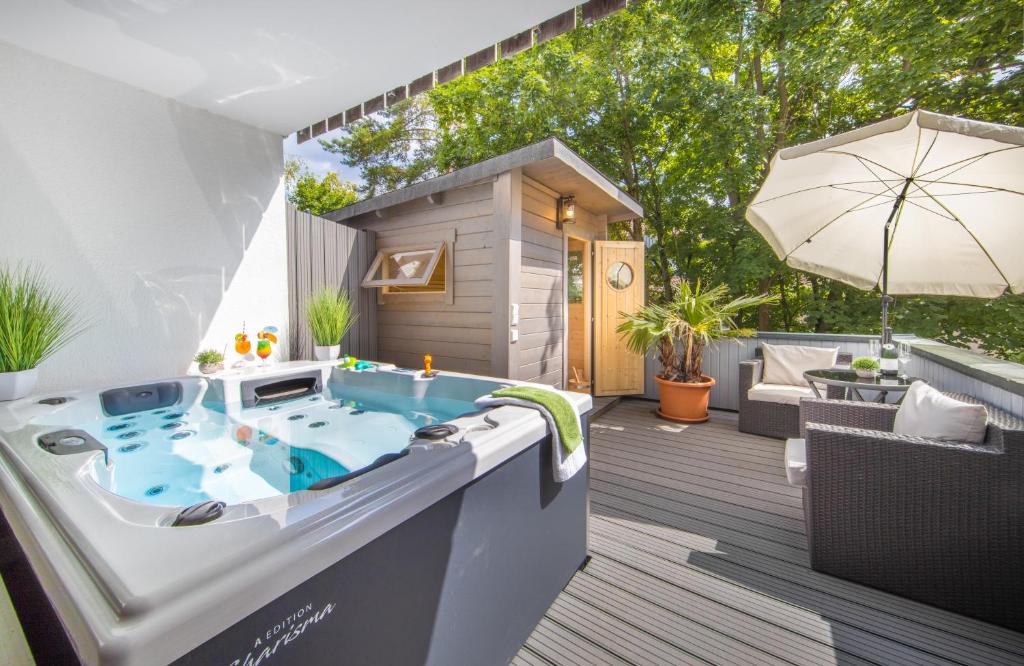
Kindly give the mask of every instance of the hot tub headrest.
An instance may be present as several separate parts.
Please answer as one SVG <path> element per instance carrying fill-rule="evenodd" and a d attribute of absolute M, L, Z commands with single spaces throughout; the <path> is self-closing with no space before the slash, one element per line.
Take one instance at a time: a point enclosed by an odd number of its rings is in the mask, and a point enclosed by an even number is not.
<path fill-rule="evenodd" d="M 183 389 L 180 382 L 170 381 L 111 389 L 100 393 L 101 406 L 108 416 L 117 416 L 155 409 L 165 408 L 175 404 L 181 400 Z"/>

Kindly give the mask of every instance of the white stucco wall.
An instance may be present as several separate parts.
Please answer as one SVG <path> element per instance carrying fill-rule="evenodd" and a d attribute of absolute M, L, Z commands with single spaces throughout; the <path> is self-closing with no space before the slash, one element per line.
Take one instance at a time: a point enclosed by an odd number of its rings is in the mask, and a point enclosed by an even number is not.
<path fill-rule="evenodd" d="M 92 321 L 86 333 L 42 366 L 40 390 L 98 386 L 184 374 L 198 348 L 233 349 L 233 335 L 244 322 L 251 335 L 268 323 L 282 327 L 282 339 L 287 340 L 287 267 L 281 137 L 199 110 L 0 42 L 0 261 L 28 261 L 40 265 L 57 285 L 73 288 L 81 300 L 81 314 Z"/>

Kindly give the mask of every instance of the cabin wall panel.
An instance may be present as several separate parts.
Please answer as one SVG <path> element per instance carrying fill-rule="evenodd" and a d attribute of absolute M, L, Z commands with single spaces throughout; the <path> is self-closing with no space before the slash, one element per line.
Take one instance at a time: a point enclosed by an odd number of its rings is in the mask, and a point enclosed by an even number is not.
<path fill-rule="evenodd" d="M 529 180 L 524 180 L 522 201 L 523 215 L 523 232 L 520 301 L 520 378 L 564 388 L 562 371 L 564 350 L 563 309 L 564 234 L 555 224 L 557 203 L 554 197 L 535 186 Z"/>
<path fill-rule="evenodd" d="M 495 276 L 493 270 L 495 237 L 494 232 L 493 183 L 488 181 L 444 193 L 437 204 L 424 199 L 406 203 L 383 212 L 382 217 L 374 219 L 364 215 L 360 222 L 376 232 L 377 247 L 381 249 L 436 243 L 449 240 L 454 232 L 452 284 L 454 298 L 424 294 L 388 294 L 378 297 L 378 290 L 364 290 L 378 300 L 377 340 L 379 349 L 378 360 L 408 367 L 422 367 L 424 353 L 433 355 L 435 367 L 456 371 L 492 373 L 489 365 L 483 366 L 491 354 L 491 323 L 494 307 Z"/>

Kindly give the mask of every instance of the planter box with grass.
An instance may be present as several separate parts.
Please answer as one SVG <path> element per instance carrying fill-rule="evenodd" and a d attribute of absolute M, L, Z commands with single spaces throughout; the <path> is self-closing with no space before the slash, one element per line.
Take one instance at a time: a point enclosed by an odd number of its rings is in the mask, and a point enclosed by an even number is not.
<path fill-rule="evenodd" d="M 38 366 L 81 332 L 82 328 L 76 321 L 77 302 L 69 292 L 55 288 L 48 282 L 41 269 L 35 268 L 0 266 L 0 401 L 15 400 L 29 395 L 34 389 L 38 379 Z"/>
<path fill-rule="evenodd" d="M 342 339 L 354 323 L 356 316 L 353 311 L 351 302 L 347 294 L 336 289 L 325 287 L 314 292 L 306 302 L 305 308 L 314 343 L 314 360 L 321 361 L 338 359 L 340 353 L 340 344 Z"/>

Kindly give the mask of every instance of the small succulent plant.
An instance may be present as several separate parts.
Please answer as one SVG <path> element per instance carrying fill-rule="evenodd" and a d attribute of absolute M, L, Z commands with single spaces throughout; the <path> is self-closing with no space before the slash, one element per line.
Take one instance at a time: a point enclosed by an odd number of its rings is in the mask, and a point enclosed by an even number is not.
<path fill-rule="evenodd" d="M 223 354 L 212 349 L 206 349 L 208 350 L 203 350 L 197 353 L 194 359 L 195 362 L 200 365 L 211 365 L 223 362 L 224 358 Z"/>
<path fill-rule="evenodd" d="M 852 361 L 851 366 L 854 370 L 874 371 L 879 369 L 880 365 L 878 361 L 871 357 L 858 357 Z"/>

